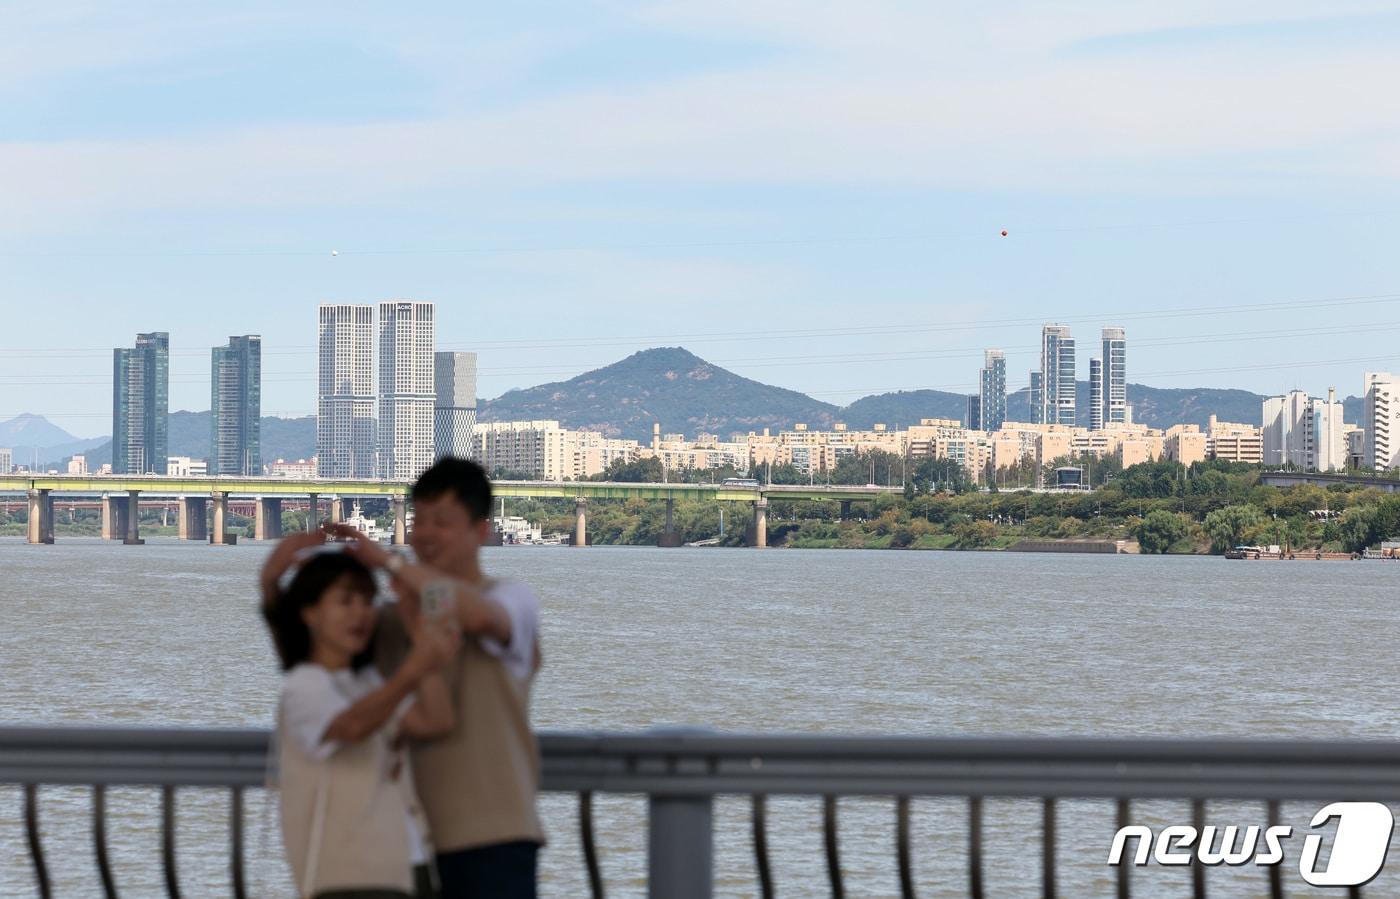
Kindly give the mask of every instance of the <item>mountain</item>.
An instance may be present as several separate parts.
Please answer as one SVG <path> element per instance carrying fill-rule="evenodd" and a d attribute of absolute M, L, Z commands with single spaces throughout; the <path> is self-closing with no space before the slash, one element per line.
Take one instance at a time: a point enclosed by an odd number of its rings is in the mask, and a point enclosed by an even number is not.
<path fill-rule="evenodd" d="M 916 390 L 867 396 L 840 410 L 837 419 L 852 429 L 870 429 L 875 423 L 883 423 L 893 428 L 916 424 L 923 418 L 936 418 L 966 420 L 967 399 L 965 395 L 933 390 Z"/>
<path fill-rule="evenodd" d="M 725 438 L 731 433 L 790 427 L 795 422 L 805 422 L 815 429 L 826 428 L 839 419 L 837 407 L 796 392 L 747 379 L 712 364 L 679 347 L 643 350 L 618 362 L 568 380 L 508 392 L 494 400 L 479 403 L 478 421 L 557 419 L 566 427 L 601 431 L 610 436 L 650 442 L 653 423 L 660 423 L 663 432 L 713 433 Z"/>
<path fill-rule="evenodd" d="M 843 408 L 818 401 L 800 393 L 747 379 L 714 365 L 681 348 L 660 348 L 639 352 L 615 364 L 564 381 L 508 392 L 497 399 L 479 402 L 479 421 L 558 419 L 565 427 L 598 430 L 613 436 L 649 441 L 653 422 L 659 422 L 663 432 L 715 433 L 721 436 L 765 428 L 780 429 L 802 422 L 817 430 L 839 421 L 854 429 L 867 429 L 878 422 L 893 427 L 915 424 L 924 417 L 965 420 L 967 397 L 961 394 L 932 390 L 901 391 L 864 397 Z M 1213 388 L 1161 388 L 1129 383 L 1127 388 L 1135 422 L 1163 429 L 1180 422 L 1206 428 L 1212 413 L 1223 421 L 1261 424 L 1263 395 L 1244 390 Z M 1008 394 L 1008 421 L 1031 422 L 1028 387 Z M 1089 382 L 1077 383 L 1077 425 L 1089 426 Z M 1363 400 L 1350 396 L 1343 401 L 1346 421 L 1360 422 Z"/>
<path fill-rule="evenodd" d="M 4 422 L 0 422 L 0 447 L 11 449 L 13 463 L 25 465 L 48 464 L 100 445 L 109 439 L 104 437 L 85 439 L 78 438 L 53 424 L 41 416 L 26 413 Z"/>
<path fill-rule="evenodd" d="M 34 447 L 45 447 L 68 443 L 78 442 L 78 438 L 53 424 L 41 416 L 29 413 L 25 413 L 0 423 L 0 446 L 14 448 L 19 446 Z"/>

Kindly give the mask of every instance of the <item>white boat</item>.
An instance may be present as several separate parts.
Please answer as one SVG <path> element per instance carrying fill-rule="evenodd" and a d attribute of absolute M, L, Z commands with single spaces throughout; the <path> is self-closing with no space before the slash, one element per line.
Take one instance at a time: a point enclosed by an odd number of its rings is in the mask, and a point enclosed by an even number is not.
<path fill-rule="evenodd" d="M 374 520 L 365 517 L 358 502 L 355 502 L 352 508 L 352 514 L 346 519 L 344 523 L 354 528 L 368 539 L 375 541 L 381 541 L 383 537 L 377 524 Z"/>

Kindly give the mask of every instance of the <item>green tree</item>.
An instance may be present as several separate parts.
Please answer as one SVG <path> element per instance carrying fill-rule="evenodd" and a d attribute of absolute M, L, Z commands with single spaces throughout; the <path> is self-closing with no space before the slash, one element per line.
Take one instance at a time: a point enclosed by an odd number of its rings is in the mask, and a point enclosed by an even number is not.
<path fill-rule="evenodd" d="M 989 521 L 981 520 L 960 523 L 953 528 L 953 534 L 956 546 L 961 549 L 971 549 L 991 545 L 996 539 L 999 533 L 996 525 Z"/>
<path fill-rule="evenodd" d="M 1207 513 L 1204 522 L 1204 531 L 1211 541 L 1212 552 L 1223 553 L 1242 543 L 1247 532 L 1258 526 L 1260 519 L 1259 513 L 1254 507 L 1245 505 L 1232 505 Z"/>
<path fill-rule="evenodd" d="M 1168 552 L 1172 546 L 1186 537 L 1188 533 L 1187 524 L 1180 515 L 1163 510 L 1156 510 L 1148 514 L 1137 527 L 1137 538 L 1142 552 L 1150 554 L 1162 554 Z"/>

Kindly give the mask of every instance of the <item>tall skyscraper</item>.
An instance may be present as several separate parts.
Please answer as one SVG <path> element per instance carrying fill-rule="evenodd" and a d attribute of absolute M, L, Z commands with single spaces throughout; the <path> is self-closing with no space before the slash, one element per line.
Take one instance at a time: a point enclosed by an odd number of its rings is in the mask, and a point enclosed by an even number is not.
<path fill-rule="evenodd" d="M 1102 421 L 1104 425 L 1124 424 L 1129 422 L 1126 386 L 1126 340 L 1125 329 L 1110 327 L 1102 329 L 1102 354 L 1101 358 L 1102 372 Z"/>
<path fill-rule="evenodd" d="M 431 302 L 396 300 L 379 303 L 379 476 L 392 480 L 413 480 L 432 464 L 434 456 L 434 410 L 436 403 L 434 380 L 434 307 Z"/>
<path fill-rule="evenodd" d="M 1400 376 L 1389 373 L 1375 373 L 1367 372 L 1364 378 L 1365 401 L 1363 426 L 1365 433 L 1362 464 L 1377 471 L 1383 471 L 1400 467 Z"/>
<path fill-rule="evenodd" d="M 369 479 L 376 476 L 375 455 L 376 430 L 374 417 L 373 366 L 373 309 L 372 305 L 322 304 L 319 308 L 317 471 L 320 477 Z"/>
<path fill-rule="evenodd" d="M 434 412 L 434 448 L 436 457 L 453 456 L 466 459 L 471 455 L 473 427 L 476 421 L 476 382 L 477 354 L 468 352 L 435 352 L 434 357 L 434 374 L 436 397 Z"/>
<path fill-rule="evenodd" d="M 234 475 L 247 476 L 261 474 L 260 437 L 260 421 L 261 337 L 256 335 L 230 336 L 227 346 L 213 348 L 211 355 L 211 449 L 207 467 L 209 475 Z"/>
<path fill-rule="evenodd" d="M 1089 416 L 1089 430 L 1096 431 L 1103 429 L 1105 408 L 1104 403 L 1104 383 L 1103 376 L 1104 372 L 1102 358 L 1090 358 L 1089 366 L 1090 401 Z"/>
<path fill-rule="evenodd" d="M 1006 363 L 1004 353 L 1000 350 L 991 349 L 984 352 L 984 366 L 980 373 L 979 384 L 980 414 L 981 430 L 992 431 L 1000 430 L 1006 419 L 1007 412 L 1006 397 Z"/>
<path fill-rule="evenodd" d="M 1041 422 L 1074 426 L 1076 422 L 1076 391 L 1075 342 L 1068 327 L 1056 325 L 1045 325 L 1042 332 L 1041 363 Z"/>
<path fill-rule="evenodd" d="M 138 334 L 134 349 L 118 348 L 114 349 L 112 468 L 114 474 L 165 474 L 168 452 L 169 341 L 167 331 Z"/>
<path fill-rule="evenodd" d="M 1044 422 L 1044 389 L 1042 371 L 1032 371 L 1029 375 L 1028 395 L 1031 422 L 1039 424 Z"/>

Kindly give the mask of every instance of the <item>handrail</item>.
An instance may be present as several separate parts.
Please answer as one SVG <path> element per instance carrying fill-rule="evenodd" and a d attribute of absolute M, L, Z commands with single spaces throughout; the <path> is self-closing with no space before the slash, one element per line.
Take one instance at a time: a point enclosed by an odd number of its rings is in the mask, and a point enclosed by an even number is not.
<path fill-rule="evenodd" d="M 592 896 L 603 896 L 604 876 L 593 833 L 593 798 L 596 793 L 644 794 L 650 798 L 650 886 L 653 896 L 708 897 L 713 797 L 733 794 L 750 798 L 759 892 L 769 897 L 775 890 L 768 852 L 766 799 L 774 794 L 822 796 L 824 841 L 831 892 L 840 896 L 844 889 L 837 840 L 838 796 L 878 796 L 892 799 L 896 826 L 895 862 L 902 895 L 914 896 L 913 851 L 909 842 L 911 797 L 959 796 L 968 798 L 968 892 L 976 897 L 984 894 L 983 799 L 989 797 L 1037 798 L 1041 804 L 1043 893 L 1055 894 L 1055 841 L 1057 800 L 1064 798 L 1116 798 L 1119 827 L 1130 820 L 1132 799 L 1190 799 L 1194 822 L 1201 824 L 1206 799 L 1264 800 L 1274 823 L 1282 800 L 1400 802 L 1400 745 L 1394 742 L 1050 738 L 943 738 L 726 734 L 673 730 L 639 733 L 541 733 L 544 791 L 576 793 L 585 866 Z M 106 849 L 105 788 L 118 785 L 156 786 L 162 793 L 162 857 L 168 896 L 179 895 L 179 874 L 174 864 L 175 792 L 178 787 L 220 787 L 232 790 L 229 871 L 236 896 L 244 894 L 242 790 L 265 784 L 270 733 L 253 729 L 172 729 L 0 726 L 0 784 L 22 785 L 30 852 L 41 897 L 51 890 L 38 823 L 40 785 L 92 785 L 95 849 L 105 894 L 116 895 Z M 1198 865 L 1192 871 L 1192 895 L 1205 896 L 1206 871 Z M 1128 897 L 1131 868 L 1117 870 L 1118 895 Z M 1269 871 L 1271 895 L 1284 895 L 1277 867 Z"/>

